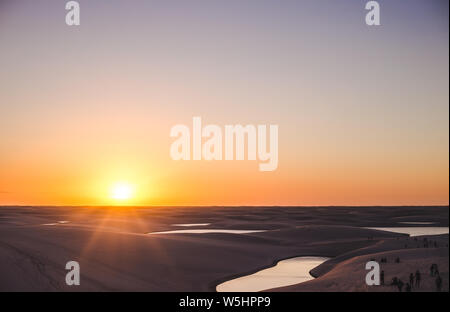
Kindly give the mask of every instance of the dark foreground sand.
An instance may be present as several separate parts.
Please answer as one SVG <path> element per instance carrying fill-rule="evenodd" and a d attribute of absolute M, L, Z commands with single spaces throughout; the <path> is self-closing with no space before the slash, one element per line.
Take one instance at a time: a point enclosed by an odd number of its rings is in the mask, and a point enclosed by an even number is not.
<path fill-rule="evenodd" d="M 297 256 L 324 256 L 333 258 L 313 270 L 312 274 L 318 278 L 309 282 L 277 289 L 275 291 L 398 291 L 395 287 L 369 287 L 365 285 L 365 263 L 371 259 L 388 258 L 388 263 L 381 265 L 386 274 L 386 283 L 396 276 L 406 282 L 410 272 L 420 269 L 423 279 L 420 291 L 435 291 L 434 279 L 429 274 L 429 265 L 437 262 L 443 281 L 443 289 L 448 291 L 448 235 L 427 237 L 428 241 L 436 241 L 437 246 L 423 247 L 423 236 L 416 239 L 400 234 L 365 229 L 360 227 L 376 227 L 403 226 L 398 222 L 425 221 L 435 222 L 434 226 L 448 226 L 448 207 L 254 207 L 154 208 L 21 207 L 0 207 L 0 291 L 213 291 L 220 282 L 270 266 L 282 259 Z M 253 230 L 271 230 L 266 232 L 245 234 L 174 234 L 152 235 L 146 233 L 151 232 L 179 229 L 174 223 L 212 223 L 204 228 Z M 71 287 L 65 284 L 66 262 L 77 260 L 81 267 L 81 286 Z M 402 260 L 400 264 L 392 262 L 397 256 Z"/>

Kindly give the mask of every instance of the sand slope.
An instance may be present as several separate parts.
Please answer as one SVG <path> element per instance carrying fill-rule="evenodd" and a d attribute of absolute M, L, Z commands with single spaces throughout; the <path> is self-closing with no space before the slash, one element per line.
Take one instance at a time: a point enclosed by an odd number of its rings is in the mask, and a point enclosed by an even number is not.
<path fill-rule="evenodd" d="M 328 274 L 348 270 L 343 266 L 339 268 L 335 265 L 355 260 L 354 256 L 388 250 L 390 242 L 403 239 L 404 235 L 365 229 L 358 226 L 398 226 L 398 221 L 406 220 L 427 221 L 431 219 L 441 226 L 448 226 L 448 207 L 442 207 L 366 207 L 362 208 L 346 207 L 261 207 L 157 208 L 130 208 L 126 209 L 108 208 L 45 207 L 0 207 L 0 291 L 214 291 L 216 285 L 223 281 L 268 267 L 282 259 L 297 256 L 315 256 L 340 257 L 336 263 L 325 264 L 315 273 L 321 276 L 315 283 L 326 280 Z M 270 231 L 243 235 L 227 234 L 190 234 L 148 235 L 147 232 L 174 230 L 173 223 L 211 223 L 208 228 L 235 229 L 266 229 Z M 65 263 L 72 260 L 78 261 L 81 266 L 81 285 L 76 287 L 65 285 Z M 326 283 L 316 289 L 350 290 L 350 288 L 331 288 Z M 448 241 L 448 235 L 441 240 Z"/>
<path fill-rule="evenodd" d="M 395 239 L 382 240 L 371 246 L 346 253 L 332 259 L 313 269 L 311 273 L 319 278 L 305 283 L 269 290 L 273 291 L 373 291 L 377 292 L 384 291 L 399 291 L 397 287 L 389 286 L 394 276 L 400 279 L 406 284 L 409 280 L 409 275 L 419 270 L 422 276 L 420 288 L 413 288 L 412 291 L 436 291 L 436 277 L 430 276 L 430 266 L 434 263 L 438 265 L 442 282 L 442 291 L 449 291 L 449 283 L 448 258 L 449 254 L 448 245 L 448 235 L 427 236 L 428 242 L 437 242 L 439 247 L 423 247 L 423 241 L 424 237 Z M 373 259 L 380 264 L 380 269 L 385 272 L 385 286 L 366 286 L 365 277 L 368 272 L 365 268 L 365 264 Z M 381 258 L 386 258 L 388 263 L 382 263 Z M 400 258 L 400 263 L 395 262 L 396 258 Z"/>

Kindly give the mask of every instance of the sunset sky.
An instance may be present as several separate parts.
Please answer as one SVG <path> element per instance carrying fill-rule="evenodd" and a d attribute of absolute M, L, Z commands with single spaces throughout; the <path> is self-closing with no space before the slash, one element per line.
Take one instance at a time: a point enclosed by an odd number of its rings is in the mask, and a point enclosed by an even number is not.
<path fill-rule="evenodd" d="M 41 0 L 0 0 L 0 205 L 118 205 L 118 199 L 131 188 L 133 196 L 121 204 L 138 205 L 449 205 L 449 78 L 448 0 L 381 1 L 381 26 L 370 27 L 365 24 L 365 0 L 241 0 L 237 1 L 189 0 L 167 1 L 81 0 L 81 26 L 65 25 L 65 1 Z M 170 128 L 178 123 L 192 127 L 192 116 L 200 116 L 205 124 L 279 124 L 279 168 L 272 172 L 259 172 L 258 161 L 175 161 L 170 158 Z M 113 189 L 117 183 L 125 183 L 126 187 Z"/>

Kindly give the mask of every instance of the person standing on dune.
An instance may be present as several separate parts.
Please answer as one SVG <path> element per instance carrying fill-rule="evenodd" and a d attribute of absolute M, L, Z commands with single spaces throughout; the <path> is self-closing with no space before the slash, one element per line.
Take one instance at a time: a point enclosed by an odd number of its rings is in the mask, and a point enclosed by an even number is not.
<path fill-rule="evenodd" d="M 421 274 L 419 270 L 417 270 L 415 274 L 416 283 L 416 287 L 420 288 Z"/>
<path fill-rule="evenodd" d="M 404 284 L 401 280 L 402 279 L 399 279 L 397 285 L 399 292 L 403 292 L 402 291 Z"/>
<path fill-rule="evenodd" d="M 442 279 L 439 274 L 438 275 L 435 281 L 436 285 L 437 291 L 440 292 L 442 287 Z"/>

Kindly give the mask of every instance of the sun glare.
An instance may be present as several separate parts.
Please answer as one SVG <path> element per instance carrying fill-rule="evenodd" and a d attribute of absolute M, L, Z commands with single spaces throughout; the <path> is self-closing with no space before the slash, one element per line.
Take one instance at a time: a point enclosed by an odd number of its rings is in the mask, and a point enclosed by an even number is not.
<path fill-rule="evenodd" d="M 114 184 L 111 190 L 111 197 L 116 200 L 120 200 L 121 201 L 131 199 L 133 196 L 133 187 L 128 183 L 124 182 L 121 182 Z"/>

